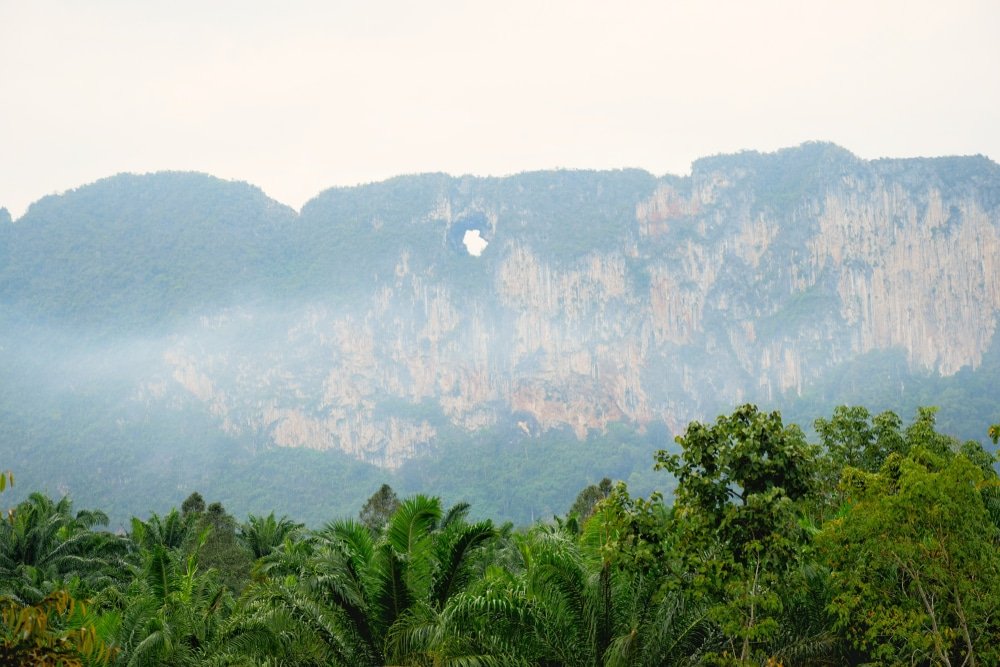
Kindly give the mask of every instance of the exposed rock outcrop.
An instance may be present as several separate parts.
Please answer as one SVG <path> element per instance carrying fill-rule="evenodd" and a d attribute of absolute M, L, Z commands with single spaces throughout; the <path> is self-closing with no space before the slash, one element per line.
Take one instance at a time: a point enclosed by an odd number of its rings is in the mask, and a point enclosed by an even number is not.
<path fill-rule="evenodd" d="M 367 210 L 358 241 L 379 248 L 342 270 L 360 277 L 354 299 L 345 307 L 328 305 L 320 294 L 279 314 L 287 335 L 258 346 L 231 346 L 223 335 L 218 350 L 197 337 L 179 342 L 163 356 L 175 386 L 203 402 L 231 428 L 259 432 L 281 447 L 339 448 L 361 459 L 392 467 L 432 446 L 443 427 L 471 432 L 529 414 L 536 429 L 568 428 L 580 438 L 615 421 L 685 423 L 720 404 L 798 391 L 841 362 L 872 350 L 903 347 L 913 367 L 948 374 L 978 363 L 994 335 L 1000 292 L 1000 181 L 997 166 L 985 159 L 864 162 L 833 146 L 816 144 L 768 155 L 751 153 L 700 160 L 689 178 L 627 181 L 626 175 L 581 177 L 533 175 L 503 179 L 429 180 L 431 190 L 410 205 L 395 200 L 383 215 L 378 192 L 338 192 L 346 210 Z M 479 258 L 455 250 L 448 229 L 478 229 L 490 241 Z M 343 225 L 335 210 L 326 217 L 315 205 L 311 225 Z M 244 310 L 231 326 L 244 328 L 256 315 Z M 567 251 L 589 237 L 597 241 L 580 253 Z"/>

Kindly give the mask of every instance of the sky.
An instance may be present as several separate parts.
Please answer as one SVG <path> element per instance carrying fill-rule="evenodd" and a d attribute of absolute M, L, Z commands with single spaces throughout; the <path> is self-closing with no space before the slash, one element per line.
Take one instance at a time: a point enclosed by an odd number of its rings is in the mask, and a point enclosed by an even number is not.
<path fill-rule="evenodd" d="M 983 154 L 1000 161 L 1000 1 L 794 0 L 523 1 L 341 0 L 264 2 L 251 0 L 0 0 L 0 204 L 18 218 L 32 201 L 118 173 L 186 169 L 256 184 L 272 197 L 296 208 L 326 188 L 375 181 L 406 173 L 441 171 L 453 174 L 500 175 L 549 168 L 643 168 L 657 174 L 689 174 L 692 159 L 747 149 L 770 151 L 812 140 L 834 141 L 863 158 Z"/>

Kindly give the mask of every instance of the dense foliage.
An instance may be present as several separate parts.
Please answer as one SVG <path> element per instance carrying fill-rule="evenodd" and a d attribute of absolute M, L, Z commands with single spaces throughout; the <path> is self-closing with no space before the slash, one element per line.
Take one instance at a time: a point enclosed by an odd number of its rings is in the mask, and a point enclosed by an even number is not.
<path fill-rule="evenodd" d="M 252 515 L 240 523 L 221 505 L 191 493 L 178 510 L 133 521 L 125 534 L 105 531 L 106 515 L 94 510 L 75 511 L 71 501 L 33 492 L 0 522 L 0 664 L 129 665 L 860 665 L 996 665 L 1000 632 L 1000 485 L 992 456 L 976 442 L 961 442 L 937 431 L 934 409 L 920 409 L 909 426 L 891 412 L 873 415 L 861 407 L 842 407 L 815 423 L 816 443 L 776 413 L 745 405 L 711 423 L 691 423 L 677 440 L 679 450 L 657 452 L 656 466 L 674 477 L 675 501 L 668 506 L 660 493 L 633 497 L 625 483 L 606 479 L 583 489 L 568 513 L 521 527 L 470 518 L 469 504 L 444 505 L 438 497 L 415 495 L 401 500 L 387 484 L 377 490 L 354 519 L 335 519 L 312 531 L 286 517 Z"/>

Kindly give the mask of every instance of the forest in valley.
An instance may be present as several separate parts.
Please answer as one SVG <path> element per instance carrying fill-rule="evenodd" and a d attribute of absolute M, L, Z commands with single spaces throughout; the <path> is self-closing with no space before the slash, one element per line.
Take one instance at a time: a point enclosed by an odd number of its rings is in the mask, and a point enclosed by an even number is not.
<path fill-rule="evenodd" d="M 873 414 L 863 407 L 842 407 L 814 422 L 808 438 L 800 427 L 747 403 L 709 423 L 690 422 L 671 449 L 658 451 L 652 463 L 673 497 L 632 495 L 626 484 L 607 479 L 583 489 L 565 514 L 519 526 L 475 518 L 468 503 L 447 505 L 434 495 L 399 496 L 384 484 L 353 517 L 331 516 L 326 524 L 308 527 L 287 516 L 231 516 L 222 504 L 193 493 L 167 513 L 132 519 L 127 530 L 110 531 L 100 508 L 75 508 L 71 498 L 34 493 L 7 509 L 0 530 L 0 665 L 566 665 L 991 665 L 1000 663 L 1000 489 L 994 455 L 976 441 L 962 442 L 941 432 L 931 408 L 920 408 L 908 423 L 892 412 Z M 3 477 L 2 488 L 17 482 L 14 470 Z M 995 444 L 1000 430 L 983 426 Z"/>

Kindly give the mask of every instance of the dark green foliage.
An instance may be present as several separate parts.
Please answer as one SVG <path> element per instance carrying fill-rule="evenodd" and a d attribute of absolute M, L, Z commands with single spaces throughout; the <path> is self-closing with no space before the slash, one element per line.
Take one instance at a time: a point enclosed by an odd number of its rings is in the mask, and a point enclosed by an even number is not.
<path fill-rule="evenodd" d="M 678 478 L 675 506 L 721 530 L 721 539 L 739 554 L 746 545 L 766 538 L 782 528 L 783 518 L 771 510 L 803 499 L 813 490 L 815 475 L 814 457 L 798 426 L 784 427 L 779 413 L 763 414 L 753 405 L 740 406 L 731 416 L 720 416 L 715 425 L 708 426 L 693 421 L 683 436 L 676 437 L 684 452 L 678 456 L 661 450 L 657 455 L 657 466 L 667 469 Z"/>
<path fill-rule="evenodd" d="M 392 515 L 399 509 L 400 503 L 396 494 L 388 484 L 383 484 L 366 502 L 359 515 L 359 520 L 376 536 L 380 534 Z"/>
<path fill-rule="evenodd" d="M 277 550 L 286 540 L 294 539 L 303 528 L 303 524 L 294 522 L 286 516 L 276 519 L 272 511 L 267 517 L 261 517 L 251 514 L 245 524 L 240 525 L 237 536 L 240 542 L 249 552 L 254 561 L 260 560 Z"/>
<path fill-rule="evenodd" d="M 118 175 L 58 196 L 49 196 L 31 205 L 9 236 L 9 261 L 0 267 L 0 303 L 26 317 L 48 323 L 71 323 L 99 333 L 146 328 L 194 314 L 207 306 L 227 306 L 236 298 L 256 296 L 272 265 L 266 258 L 294 220 L 295 212 L 271 200 L 255 187 L 191 173 L 162 173 L 144 176 Z"/>
<path fill-rule="evenodd" d="M 399 501 L 387 484 L 374 496 L 397 506 L 376 531 L 355 520 L 335 520 L 312 532 L 286 518 L 252 516 L 239 526 L 220 504 L 191 493 L 181 510 L 134 520 L 127 538 L 91 530 L 106 520 L 101 511 L 72 512 L 71 504 L 33 493 L 0 527 L 0 568 L 4 566 L 0 608 L 34 614 L 26 600 L 73 594 L 88 610 L 71 618 L 51 614 L 53 630 L 34 634 L 43 642 L 55 637 L 68 652 L 124 665 L 554 665 L 606 666 L 716 665 L 995 664 L 996 600 L 1000 595 L 1000 487 L 991 456 L 976 442 L 961 443 L 938 430 L 933 409 L 919 409 L 909 425 L 888 411 L 873 417 L 864 407 L 842 407 L 816 424 L 821 444 L 809 447 L 798 428 L 746 404 L 710 424 L 692 423 L 678 440 L 682 453 L 659 452 L 658 461 L 677 475 L 677 501 L 669 508 L 658 492 L 645 499 L 606 479 L 580 493 L 587 512 L 517 531 L 470 519 L 466 502 L 445 508 L 437 497 L 415 496 Z M 243 569 L 255 560 L 252 581 Z"/>
<path fill-rule="evenodd" d="M 482 571 L 484 547 L 497 536 L 490 522 L 470 524 L 463 519 L 467 506 L 444 512 L 438 499 L 416 496 L 402 502 L 377 537 L 361 524 L 350 521 L 333 522 L 316 534 L 304 559 L 276 551 L 264 573 L 289 573 L 282 578 L 264 578 L 250 589 L 247 603 L 236 617 L 221 651 L 234 656 L 259 643 L 303 662 L 343 665 L 421 664 L 443 646 L 432 650 L 423 631 L 429 625 L 439 624 L 450 600 L 476 579 L 475 573 Z M 263 634 L 262 613 L 272 617 L 278 613 L 282 622 L 268 621 L 270 635 Z M 295 631 L 281 634 L 282 623 L 294 623 Z"/>
<path fill-rule="evenodd" d="M 127 554 L 128 544 L 118 536 L 95 529 L 106 525 L 108 517 L 99 511 L 82 510 L 74 513 L 72 502 L 67 496 L 56 502 L 46 495 L 36 492 L 12 509 L 9 517 L 0 522 L 0 596 L 10 596 L 22 602 L 35 604 L 54 591 L 70 586 L 73 592 L 85 596 L 118 581 L 123 574 L 121 567 Z"/>
<path fill-rule="evenodd" d="M 197 554 L 184 555 L 181 551 L 156 545 L 141 553 L 141 563 L 137 569 L 137 575 L 123 595 L 112 601 L 105 602 L 104 612 L 114 619 L 116 644 L 120 651 L 118 663 L 130 665 L 156 665 L 161 664 L 192 665 L 203 664 L 202 655 L 215 636 L 231 602 L 225 588 L 217 583 L 213 572 L 199 569 Z"/>
<path fill-rule="evenodd" d="M 901 422 L 895 414 L 887 412 L 872 419 L 868 410 L 860 406 L 839 406 L 834 410 L 833 417 L 829 420 L 821 418 L 816 420 L 815 425 L 821 444 L 836 467 L 838 472 L 846 466 L 858 468 L 871 472 L 880 468 L 888 455 L 893 452 L 901 452 L 905 445 L 899 432 Z"/>
<path fill-rule="evenodd" d="M 181 510 L 184 515 L 193 514 L 199 514 L 205 511 L 206 507 L 204 499 L 199 492 L 195 491 L 185 499 L 181 506 Z"/>
<path fill-rule="evenodd" d="M 455 599 L 449 619 L 454 631 L 474 641 L 486 655 L 503 664 L 580 665 L 656 665 L 695 662 L 715 640 L 703 606 L 686 599 L 681 591 L 662 592 L 662 580 L 629 567 L 614 558 L 614 543 L 623 518 L 614 510 L 598 510 L 588 522 L 578 541 L 573 535 L 539 526 L 513 538 L 514 558 L 502 567 L 489 568 L 483 580 Z"/>
<path fill-rule="evenodd" d="M 165 516 L 161 517 L 155 513 L 151 514 L 148 520 L 143 521 L 133 516 L 132 523 L 131 539 L 143 548 L 150 549 L 157 545 L 170 549 L 180 549 L 192 541 L 197 520 L 197 513 L 202 510 L 192 511 L 188 504 L 192 497 L 189 497 L 182 506 L 182 513 L 173 508 Z M 188 505 L 187 511 L 183 511 L 184 505 Z M 204 508 L 204 504 L 201 500 L 201 507 Z"/>
<path fill-rule="evenodd" d="M 216 570 L 220 582 L 235 594 L 239 593 L 249 579 L 253 556 L 243 541 L 237 537 L 237 520 L 227 513 L 221 503 L 212 502 L 203 513 L 196 513 L 195 532 L 200 543 L 198 547 L 198 563 L 201 568 Z"/>
<path fill-rule="evenodd" d="M 597 503 L 607 497 L 612 491 L 613 483 L 609 478 L 605 477 L 597 484 L 591 484 L 584 488 L 578 495 L 567 515 L 576 517 L 578 521 L 585 521 L 593 512 Z"/>

